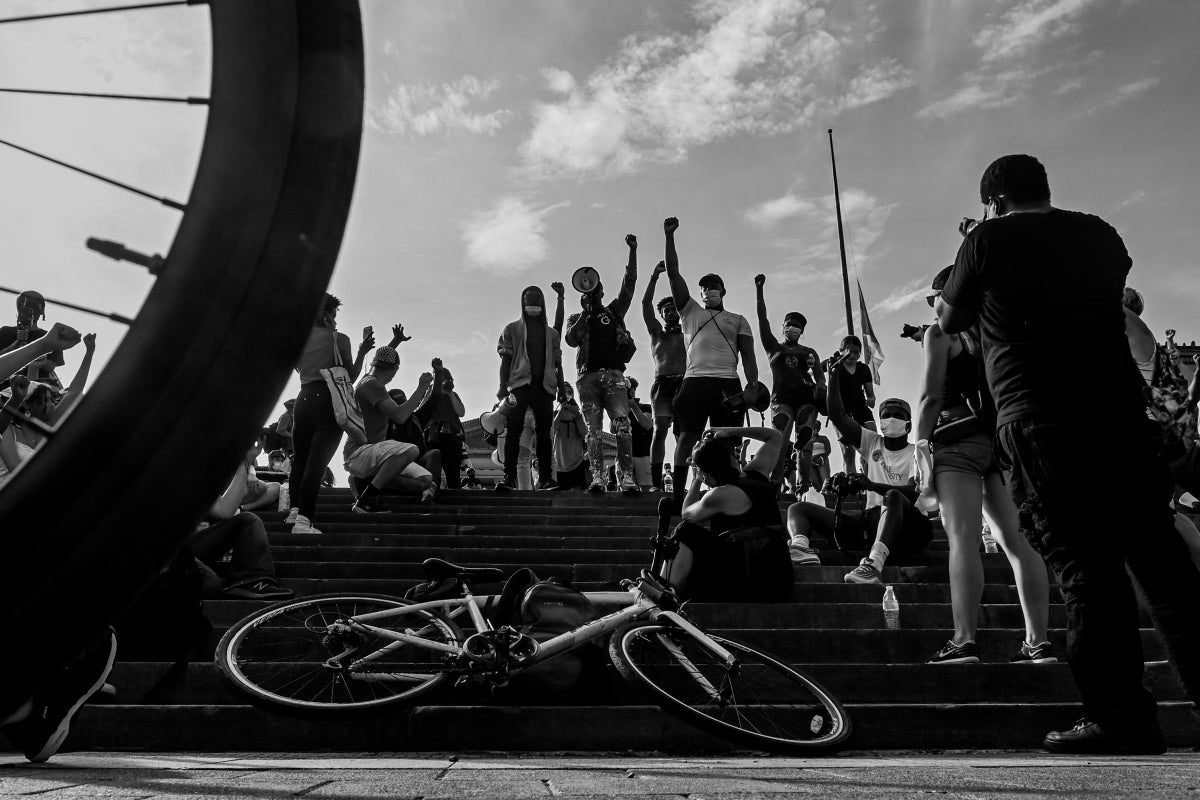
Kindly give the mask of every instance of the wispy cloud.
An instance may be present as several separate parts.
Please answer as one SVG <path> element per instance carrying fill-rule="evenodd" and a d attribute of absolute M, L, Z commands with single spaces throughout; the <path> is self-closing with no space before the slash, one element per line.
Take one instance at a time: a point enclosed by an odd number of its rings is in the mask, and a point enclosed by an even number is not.
<path fill-rule="evenodd" d="M 627 174 L 648 163 L 675 163 L 686 159 L 691 148 L 738 135 L 769 135 L 792 131 L 810 121 L 819 110 L 852 108 L 875 102 L 913 83 L 911 74 L 894 60 L 875 64 L 848 78 L 849 92 L 838 94 L 837 62 L 843 46 L 837 37 L 822 28 L 826 13 L 808 0 L 704 0 L 694 10 L 699 26 L 694 32 L 627 38 L 615 55 L 588 77 L 580 79 L 556 68 L 542 71 L 554 101 L 538 103 L 532 109 L 533 126 L 521 149 L 525 172 L 535 178 L 584 178 Z"/>
<path fill-rule="evenodd" d="M 367 122 L 376 129 L 401 136 L 422 137 L 458 131 L 475 134 L 494 135 L 513 115 L 511 111 L 504 109 L 482 112 L 469 110 L 471 105 L 486 98 L 500 87 L 497 80 L 482 80 L 472 75 L 466 75 L 456 81 L 440 85 L 401 85 L 394 87 L 382 103 L 368 103 Z"/>
<path fill-rule="evenodd" d="M 1008 85 L 998 82 L 992 82 L 987 85 L 977 85 L 965 86 L 950 96 L 926 106 L 917 112 L 918 117 L 934 117 L 943 119 L 964 111 L 997 108 L 1011 105 L 1018 101 L 1019 97 Z"/>
<path fill-rule="evenodd" d="M 424 355 L 446 359 L 489 352 L 495 347 L 496 337 L 495 333 L 489 334 L 479 330 L 472 330 L 465 336 L 460 335 L 449 339 L 444 338 L 425 340 L 418 340 L 413 342 L 420 345 L 419 349 Z"/>
<path fill-rule="evenodd" d="M 1017 56 L 1045 42 L 1065 35 L 1077 30 L 1078 18 L 1081 12 L 1097 0 L 1026 0 L 1005 13 L 997 23 L 983 27 L 976 36 L 974 43 L 983 50 L 982 57 L 985 62 Z"/>
<path fill-rule="evenodd" d="M 780 197 L 765 201 L 747 210 L 744 215 L 746 219 L 754 225 L 763 229 L 770 228 L 782 220 L 812 211 L 816 206 L 814 201 L 790 193 Z"/>
<path fill-rule="evenodd" d="M 925 298 L 931 291 L 929 287 L 932 279 L 927 277 L 921 277 L 913 280 L 894 290 L 882 300 L 877 302 L 871 306 L 870 312 L 884 314 L 895 312 L 905 308 L 916 301 Z"/>
<path fill-rule="evenodd" d="M 1118 106 L 1144 93 L 1158 84 L 1159 80 L 1155 78 L 1149 78 L 1125 84 L 1110 91 L 1103 100 L 1088 110 L 1088 113 L 1093 113 Z"/>
<path fill-rule="evenodd" d="M 543 235 L 547 226 L 545 218 L 551 211 L 570 204 L 565 202 L 538 209 L 516 195 L 505 195 L 498 199 L 491 208 L 480 210 L 468 216 L 461 227 L 468 266 L 479 270 L 506 275 L 520 273 L 532 268 L 545 259 L 550 248 Z"/>

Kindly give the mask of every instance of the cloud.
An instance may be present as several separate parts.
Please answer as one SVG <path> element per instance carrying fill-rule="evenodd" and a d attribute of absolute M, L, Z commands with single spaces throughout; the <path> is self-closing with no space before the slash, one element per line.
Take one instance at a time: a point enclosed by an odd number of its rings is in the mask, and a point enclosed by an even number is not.
<path fill-rule="evenodd" d="M 469 332 L 466 337 L 461 336 L 445 339 L 433 339 L 420 341 L 419 350 L 426 355 L 445 359 L 484 353 L 488 353 L 494 349 L 496 342 L 496 333 L 489 334 L 477 329 Z M 461 380 L 467 376 L 456 376 Z"/>
<path fill-rule="evenodd" d="M 1150 78 L 1126 84 L 1110 91 L 1104 100 L 1090 109 L 1087 113 L 1094 113 L 1106 109 L 1112 108 L 1140 95 L 1157 85 L 1160 81 L 1154 78 Z"/>
<path fill-rule="evenodd" d="M 466 75 L 456 81 L 436 86 L 428 84 L 396 86 L 382 103 L 368 102 L 367 122 L 375 129 L 401 136 L 420 137 L 460 131 L 473 134 L 494 135 L 513 115 L 511 111 L 500 109 L 484 113 L 469 111 L 468 106 L 491 95 L 501 85 L 495 80 L 484 81 L 472 75 Z"/>
<path fill-rule="evenodd" d="M 983 50 L 982 58 L 985 62 L 1017 56 L 1042 43 L 1065 35 L 1077 29 L 1077 16 L 1096 0 L 1026 0 L 1005 13 L 998 23 L 983 27 L 975 37 L 974 43 Z"/>
<path fill-rule="evenodd" d="M 790 193 L 781 197 L 765 201 L 747 210 L 744 215 L 747 220 L 757 227 L 765 229 L 773 226 L 786 218 L 793 217 L 812 210 L 815 206 L 813 201 Z"/>
<path fill-rule="evenodd" d="M 1015 104 L 1019 98 L 1016 92 L 1012 91 L 1012 87 L 1000 82 L 993 82 L 986 86 L 976 85 L 966 86 L 947 98 L 937 101 L 919 110 L 916 116 L 925 118 L 932 117 L 943 119 L 963 111 L 997 108 Z"/>
<path fill-rule="evenodd" d="M 692 148 L 739 135 L 773 135 L 793 131 L 808 123 L 816 114 L 873 103 L 913 83 L 910 72 L 893 60 L 869 66 L 853 76 L 839 76 L 836 70 L 843 42 L 822 27 L 826 14 L 807 0 L 703 0 L 693 10 L 699 26 L 691 32 L 627 37 L 613 56 L 590 75 L 580 80 L 559 69 L 542 70 L 554 100 L 535 104 L 531 111 L 532 127 L 520 150 L 525 173 L 536 179 L 606 177 L 628 174 L 647 164 L 683 162 Z M 850 86 L 844 96 L 838 92 L 841 85 Z"/>
<path fill-rule="evenodd" d="M 569 202 L 555 204 L 539 210 L 515 195 L 505 195 L 497 200 L 490 209 L 475 211 L 461 224 L 467 264 L 472 268 L 503 275 L 509 275 L 527 271 L 545 259 L 550 248 L 543 235 L 546 228 L 545 218 L 552 210 L 569 205 Z"/>
<path fill-rule="evenodd" d="M 905 308 L 914 302 L 927 296 L 931 292 L 930 288 L 931 278 L 923 277 L 911 281 L 891 292 L 887 297 L 871 306 L 870 313 L 879 313 L 886 314 L 895 312 Z"/>

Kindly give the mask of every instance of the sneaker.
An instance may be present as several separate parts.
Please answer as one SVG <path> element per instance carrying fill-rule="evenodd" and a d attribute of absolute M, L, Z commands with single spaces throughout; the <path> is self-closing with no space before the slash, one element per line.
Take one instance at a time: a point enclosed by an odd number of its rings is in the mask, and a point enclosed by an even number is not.
<path fill-rule="evenodd" d="M 925 663 L 930 664 L 963 664 L 980 662 L 978 655 L 976 642 L 972 641 L 959 645 L 950 640 L 937 651 L 933 658 Z"/>
<path fill-rule="evenodd" d="M 541 479 L 536 485 L 536 490 L 553 490 L 558 488 L 558 483 L 552 479 Z"/>
<path fill-rule="evenodd" d="M 516 483 L 514 479 L 505 478 L 497 482 L 494 488 L 495 491 L 500 492 L 506 492 L 516 489 Z"/>
<path fill-rule="evenodd" d="M 298 514 L 291 530 L 292 534 L 320 534 L 323 533 L 312 524 L 310 519 L 302 514 Z"/>
<path fill-rule="evenodd" d="M 378 496 L 365 499 L 361 497 L 352 505 L 351 510 L 356 513 L 367 514 L 373 514 L 386 513 L 390 510 L 386 504 Z"/>
<path fill-rule="evenodd" d="M 642 491 L 641 487 L 636 483 L 632 476 L 626 475 L 622 480 L 620 484 L 620 489 L 624 494 L 631 495 L 640 495 Z"/>
<path fill-rule="evenodd" d="M 224 596 L 242 599 L 261 600 L 290 599 L 296 596 L 292 590 L 280 586 L 273 581 L 265 580 L 260 580 L 251 584 L 231 587 L 224 590 Z"/>
<path fill-rule="evenodd" d="M 594 493 L 605 493 L 607 489 L 604 481 L 600 480 L 595 480 L 589 485 L 588 491 Z"/>
<path fill-rule="evenodd" d="M 31 713 L 24 719 L 4 726 L 4 732 L 11 742 L 22 750 L 28 760 L 35 763 L 44 762 L 56 753 L 68 736 L 71 719 L 88 698 L 101 689 L 112 668 L 117 648 L 116 633 L 111 628 L 94 642 L 34 697 Z"/>
<path fill-rule="evenodd" d="M 1056 664 L 1058 660 L 1055 655 L 1052 643 L 1048 641 L 1033 645 L 1023 642 L 1017 655 L 1011 659 L 1009 663 L 1050 664 Z"/>
<path fill-rule="evenodd" d="M 793 539 L 789 544 L 790 557 L 793 564 L 799 566 L 819 566 L 821 562 L 815 548 L 801 544 Z"/>
<path fill-rule="evenodd" d="M 648 493 L 652 494 L 659 493 L 662 491 L 659 487 L 652 486 L 647 489 Z"/>
<path fill-rule="evenodd" d="M 873 564 L 869 558 L 863 558 L 858 566 L 854 570 L 844 575 L 844 581 L 848 583 L 882 585 L 881 576 L 880 572 Z"/>
<path fill-rule="evenodd" d="M 1047 734 L 1042 746 L 1051 753 L 1083 754 L 1157 755 L 1166 752 L 1166 747 L 1161 730 L 1156 720 L 1152 719 L 1142 725 L 1120 726 L 1108 726 L 1081 718 L 1070 731 L 1053 731 Z"/>
<path fill-rule="evenodd" d="M 291 507 L 289 512 L 284 521 L 285 524 L 294 524 L 299 516 L 299 509 L 296 507 Z"/>

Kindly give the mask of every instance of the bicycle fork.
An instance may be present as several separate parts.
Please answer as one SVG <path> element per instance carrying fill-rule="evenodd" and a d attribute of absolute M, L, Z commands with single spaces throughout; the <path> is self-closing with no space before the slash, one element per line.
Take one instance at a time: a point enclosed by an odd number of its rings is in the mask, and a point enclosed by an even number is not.
<path fill-rule="evenodd" d="M 731 672 L 735 672 L 738 666 L 738 658 L 709 637 L 702 631 L 676 612 L 663 610 L 655 616 L 660 619 L 665 617 L 682 630 L 689 634 L 700 644 L 724 662 L 726 666 Z M 663 646 L 714 701 L 723 705 L 728 699 L 725 693 L 715 687 L 675 642 L 666 637 L 660 637 L 660 642 Z"/>

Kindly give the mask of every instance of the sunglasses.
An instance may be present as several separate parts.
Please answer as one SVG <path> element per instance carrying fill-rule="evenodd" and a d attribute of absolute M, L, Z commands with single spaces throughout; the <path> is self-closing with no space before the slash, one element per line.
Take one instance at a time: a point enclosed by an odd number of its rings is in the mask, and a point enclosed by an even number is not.
<path fill-rule="evenodd" d="M 937 298 L 941 296 L 941 292 L 936 292 L 931 294 L 926 297 L 927 304 L 932 308 L 934 307 L 936 302 Z"/>

